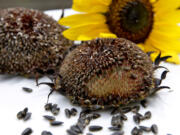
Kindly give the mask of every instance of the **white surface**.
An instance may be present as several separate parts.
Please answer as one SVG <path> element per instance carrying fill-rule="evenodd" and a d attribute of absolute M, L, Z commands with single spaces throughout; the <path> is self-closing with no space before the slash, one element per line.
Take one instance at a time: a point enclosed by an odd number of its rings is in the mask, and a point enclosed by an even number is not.
<path fill-rule="evenodd" d="M 45 86 L 36 87 L 34 79 L 28 79 L 21 77 L 8 76 L 4 75 L 0 75 L 0 135 L 20 135 L 25 128 L 30 127 L 34 130 L 33 135 L 40 135 L 43 130 L 51 131 L 55 135 L 66 135 L 66 131 L 72 124 L 76 123 L 77 117 L 73 117 L 69 119 L 65 118 L 64 109 L 74 107 L 70 104 L 69 100 L 57 93 L 54 93 L 50 98 L 50 102 L 58 104 L 61 109 L 60 114 L 56 118 L 57 120 L 64 121 L 64 125 L 59 127 L 51 127 L 48 122 L 42 116 L 46 114 L 52 114 L 44 110 L 44 105 L 46 102 L 49 91 L 49 87 Z M 144 109 L 142 108 L 140 112 L 143 113 L 149 110 L 152 111 L 152 116 L 151 120 L 148 120 L 141 123 L 143 125 L 150 126 L 155 123 L 159 126 L 159 135 L 167 135 L 168 132 L 174 135 L 179 135 L 180 133 L 179 122 L 180 124 L 180 109 L 179 105 L 180 101 L 180 86 L 179 82 L 180 74 L 180 65 L 165 64 L 161 64 L 169 68 L 170 72 L 167 76 L 167 79 L 162 83 L 165 85 L 170 86 L 173 91 L 171 92 L 165 89 L 161 91 L 155 96 L 148 98 L 149 104 L 148 108 Z M 101 112 L 102 117 L 98 119 L 91 122 L 93 124 L 101 125 L 105 128 L 102 131 L 92 134 L 97 135 L 109 135 L 112 133 L 107 129 L 110 125 L 111 116 L 108 111 L 103 111 L 105 112 Z M 32 112 L 32 117 L 29 121 L 17 120 L 16 115 L 19 111 L 26 107 L 28 107 L 30 112 Z M 136 124 L 132 120 L 132 115 L 130 112 L 128 115 L 129 119 L 124 125 L 125 135 L 130 135 L 130 131 Z M 60 17 L 61 12 L 56 10 L 57 11 L 45 12 L 57 19 Z M 31 88 L 34 90 L 33 93 L 29 94 L 23 91 L 22 88 L 23 86 Z M 42 78 L 38 81 L 45 82 L 50 81 L 46 78 Z M 72 13 L 72 11 L 68 10 L 66 15 Z M 76 107 L 80 112 L 80 108 Z M 88 130 L 87 127 L 85 134 Z M 158 71 L 157 75 L 160 73 Z M 152 135 L 151 134 L 146 135 Z"/>

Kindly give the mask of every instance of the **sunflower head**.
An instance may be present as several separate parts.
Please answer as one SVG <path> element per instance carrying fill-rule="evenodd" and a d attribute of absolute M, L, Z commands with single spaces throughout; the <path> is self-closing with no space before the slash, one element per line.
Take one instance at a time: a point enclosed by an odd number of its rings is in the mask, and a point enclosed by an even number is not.
<path fill-rule="evenodd" d="M 107 23 L 111 31 L 117 35 L 119 37 L 123 37 L 128 39 L 137 43 L 139 42 L 143 42 L 148 36 L 152 28 L 153 20 L 153 15 L 152 4 L 147 0 L 113 0 L 110 6 L 109 7 L 109 12 L 106 13 Z"/>
<path fill-rule="evenodd" d="M 125 38 L 137 43 L 139 47 L 146 52 L 152 51 L 156 52 L 150 57 L 154 60 L 160 51 L 163 56 L 169 55 L 173 57 L 167 60 L 174 63 L 180 64 L 178 53 L 180 52 L 180 10 L 177 8 L 180 7 L 180 0 L 73 0 L 73 4 L 72 8 L 77 11 L 82 12 L 81 14 L 77 14 L 70 16 L 64 18 L 59 21 L 60 24 L 65 25 L 70 27 L 69 29 L 63 32 L 64 36 L 71 40 L 91 40 L 97 38 L 97 37 L 102 38 Z"/>

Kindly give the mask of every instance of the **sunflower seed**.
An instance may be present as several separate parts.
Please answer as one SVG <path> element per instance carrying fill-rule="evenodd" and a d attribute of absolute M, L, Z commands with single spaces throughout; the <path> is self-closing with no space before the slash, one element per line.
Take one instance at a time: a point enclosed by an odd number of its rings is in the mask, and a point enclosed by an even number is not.
<path fill-rule="evenodd" d="M 111 125 L 113 126 L 117 126 L 122 127 L 123 126 L 123 122 L 121 118 L 120 114 L 116 115 L 114 115 L 111 120 Z"/>
<path fill-rule="evenodd" d="M 138 135 L 139 130 L 138 129 L 137 127 L 134 127 L 131 132 L 131 135 Z"/>
<path fill-rule="evenodd" d="M 139 109 L 140 111 L 140 106 L 136 105 L 137 106 L 133 106 L 131 110 L 133 113 L 138 113 Z"/>
<path fill-rule="evenodd" d="M 143 126 L 139 126 L 140 129 L 146 132 L 150 132 L 151 130 L 151 128 L 149 127 Z"/>
<path fill-rule="evenodd" d="M 24 116 L 24 121 L 26 121 L 30 119 L 32 114 L 32 113 L 27 112 L 25 118 Z"/>
<path fill-rule="evenodd" d="M 21 88 L 26 92 L 31 93 L 33 90 L 31 88 L 23 87 Z"/>
<path fill-rule="evenodd" d="M 55 117 L 54 116 L 44 115 L 43 117 L 48 120 L 50 121 L 54 121 L 55 119 Z"/>
<path fill-rule="evenodd" d="M 22 119 L 24 117 L 22 111 L 21 111 L 17 113 L 17 117 L 18 119 Z"/>
<path fill-rule="evenodd" d="M 73 108 L 70 110 L 72 116 L 76 116 L 77 112 L 77 109 Z"/>
<path fill-rule="evenodd" d="M 22 114 L 25 118 L 27 111 L 28 113 L 28 108 L 27 107 L 23 109 L 25 110 L 22 111 Z"/>
<path fill-rule="evenodd" d="M 144 118 L 146 119 L 150 119 L 151 117 L 151 113 L 152 112 L 148 111 L 144 114 Z"/>
<path fill-rule="evenodd" d="M 143 100 L 140 102 L 143 107 L 146 108 L 147 106 L 147 100 Z"/>
<path fill-rule="evenodd" d="M 102 130 L 102 127 L 100 126 L 94 125 L 92 126 L 91 127 L 90 125 L 89 130 L 93 132 Z"/>
<path fill-rule="evenodd" d="M 63 124 L 63 122 L 59 121 L 52 121 L 50 124 L 53 126 L 59 126 Z"/>
<path fill-rule="evenodd" d="M 110 129 L 108 130 L 114 131 L 118 131 L 122 128 L 117 126 L 113 126 L 108 128 Z"/>
<path fill-rule="evenodd" d="M 54 107 L 53 107 L 51 111 L 54 115 L 58 115 L 60 110 L 60 108 Z"/>
<path fill-rule="evenodd" d="M 96 119 L 100 117 L 101 115 L 97 113 L 93 113 L 92 116 L 93 119 Z"/>
<path fill-rule="evenodd" d="M 30 128 L 27 128 L 20 134 L 23 135 L 29 135 L 34 131 Z"/>
<path fill-rule="evenodd" d="M 69 128 L 77 133 L 82 133 L 82 132 L 77 125 L 74 125 Z"/>
<path fill-rule="evenodd" d="M 50 132 L 48 131 L 44 131 L 40 134 L 43 135 L 54 135 Z"/>
<path fill-rule="evenodd" d="M 71 111 L 69 109 L 65 109 L 65 114 L 67 118 L 70 118 L 71 116 Z"/>
<path fill-rule="evenodd" d="M 94 135 L 92 133 L 88 133 L 85 135 Z"/>
<path fill-rule="evenodd" d="M 127 113 L 131 111 L 131 107 L 123 107 L 125 108 L 121 108 L 120 111 L 122 113 Z"/>
<path fill-rule="evenodd" d="M 46 103 L 44 107 L 45 109 L 47 111 L 52 109 L 52 103 L 48 103 L 47 105 Z"/>
<path fill-rule="evenodd" d="M 151 131 L 155 134 L 159 133 L 158 132 L 158 128 L 156 124 L 153 124 L 151 127 Z"/>
<path fill-rule="evenodd" d="M 134 122 L 138 124 L 140 123 L 140 118 L 136 115 L 134 115 L 133 118 Z"/>
<path fill-rule="evenodd" d="M 70 135 L 78 135 L 78 133 L 74 132 L 76 131 L 70 130 L 65 131 Z"/>
<path fill-rule="evenodd" d="M 112 134 L 110 135 L 124 135 L 124 131 L 118 131 L 120 132 L 115 132 Z"/>

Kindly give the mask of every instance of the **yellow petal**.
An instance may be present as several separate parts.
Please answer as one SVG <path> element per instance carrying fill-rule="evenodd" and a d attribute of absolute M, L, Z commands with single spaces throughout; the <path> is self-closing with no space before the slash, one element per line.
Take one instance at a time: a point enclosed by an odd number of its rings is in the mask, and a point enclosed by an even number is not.
<path fill-rule="evenodd" d="M 63 25 L 70 26 L 70 27 L 83 25 L 88 24 L 94 24 L 101 23 L 101 24 L 106 22 L 106 19 L 104 15 L 95 13 L 90 13 L 92 14 L 79 14 L 73 15 L 63 18 L 59 20 L 59 24 Z"/>
<path fill-rule="evenodd" d="M 77 11 L 84 12 L 93 13 L 97 13 L 99 12 L 103 13 L 107 12 L 109 8 L 108 7 L 108 6 L 111 2 L 111 0 L 73 0 L 73 4 L 72 8 Z"/>
<path fill-rule="evenodd" d="M 163 12 L 167 11 L 166 13 L 168 13 L 168 11 L 172 10 L 173 10 L 177 9 L 180 5 L 180 0 L 159 0 L 153 4 L 154 7 L 154 11 L 157 12 Z"/>
<path fill-rule="evenodd" d="M 75 27 L 72 27 L 67 30 L 63 32 L 63 35 L 67 38 L 71 40 L 85 40 L 83 39 L 85 38 L 81 39 L 82 35 L 84 37 L 88 37 L 88 39 L 94 39 L 100 36 L 100 33 L 110 33 L 109 29 L 108 28 L 107 24 L 90 24 L 86 25 L 83 25 Z"/>
<path fill-rule="evenodd" d="M 117 38 L 117 36 L 115 34 L 111 33 L 100 33 L 99 37 L 102 38 Z"/>

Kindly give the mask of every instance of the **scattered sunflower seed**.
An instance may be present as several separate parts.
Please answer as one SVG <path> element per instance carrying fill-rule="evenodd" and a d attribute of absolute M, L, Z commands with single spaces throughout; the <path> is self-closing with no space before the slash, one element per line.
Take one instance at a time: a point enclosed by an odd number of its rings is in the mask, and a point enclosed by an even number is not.
<path fill-rule="evenodd" d="M 26 92 L 31 93 L 33 90 L 31 88 L 23 87 L 21 88 Z"/>
<path fill-rule="evenodd" d="M 76 116 L 77 112 L 77 109 L 73 108 L 70 110 L 72 116 Z"/>
<path fill-rule="evenodd" d="M 44 115 L 43 117 L 48 120 L 50 121 L 54 121 L 55 119 L 55 117 L 54 116 Z"/>
<path fill-rule="evenodd" d="M 47 111 L 52 109 L 52 103 L 49 103 L 45 104 L 44 109 L 45 107 L 46 112 Z"/>
<path fill-rule="evenodd" d="M 70 130 L 65 131 L 69 134 L 67 135 L 78 135 L 78 133 L 74 132 L 76 131 Z"/>
<path fill-rule="evenodd" d="M 63 124 L 65 122 L 57 121 L 52 121 L 50 124 L 53 126 L 59 126 Z"/>
<path fill-rule="evenodd" d="M 102 127 L 100 126 L 94 125 L 89 127 L 89 131 L 92 131 L 93 132 L 102 130 Z"/>
<path fill-rule="evenodd" d="M 65 109 L 65 114 L 67 118 L 70 118 L 71 116 L 71 111 L 69 109 Z"/>
<path fill-rule="evenodd" d="M 140 129 L 146 132 L 150 132 L 151 130 L 151 128 L 149 127 L 143 126 L 139 126 Z"/>
<path fill-rule="evenodd" d="M 135 116 L 134 114 L 133 119 L 136 124 L 139 124 L 140 123 L 140 119 L 136 114 Z"/>
<path fill-rule="evenodd" d="M 51 132 L 47 131 L 42 131 L 41 135 L 53 135 Z"/>
<path fill-rule="evenodd" d="M 77 133 L 82 133 L 82 132 L 77 125 L 74 125 L 69 128 Z"/>
<path fill-rule="evenodd" d="M 140 106 L 138 105 L 136 105 L 132 107 L 131 111 L 134 113 L 138 113 L 140 109 Z"/>
<path fill-rule="evenodd" d="M 88 133 L 85 135 L 94 135 L 92 133 Z"/>
<path fill-rule="evenodd" d="M 150 119 L 151 117 L 151 113 L 152 112 L 148 111 L 144 114 L 144 118 L 146 119 Z"/>
<path fill-rule="evenodd" d="M 22 111 L 21 111 L 17 113 L 17 117 L 18 119 L 22 119 L 24 117 Z"/>
<path fill-rule="evenodd" d="M 54 115 L 58 115 L 60 110 L 60 108 L 57 108 L 53 107 L 51 111 Z"/>
<path fill-rule="evenodd" d="M 25 118 L 27 111 L 28 113 L 28 108 L 27 107 L 23 109 L 25 110 L 22 111 L 22 114 Z"/>
<path fill-rule="evenodd" d="M 112 134 L 110 135 L 124 135 L 124 131 L 118 131 L 120 132 L 115 132 Z"/>
<path fill-rule="evenodd" d="M 34 131 L 30 128 L 26 128 L 22 133 L 21 135 L 29 135 Z"/>
<path fill-rule="evenodd" d="M 30 119 L 32 114 L 32 113 L 27 112 L 24 118 L 24 121 L 26 121 Z"/>
<path fill-rule="evenodd" d="M 143 100 L 140 102 L 143 107 L 146 108 L 147 106 L 147 100 Z"/>
<path fill-rule="evenodd" d="M 138 135 L 139 130 L 138 129 L 137 127 L 134 127 L 131 132 L 131 135 Z"/>
<path fill-rule="evenodd" d="M 151 131 L 155 134 L 159 133 L 158 132 L 158 128 L 156 124 L 153 124 L 151 127 Z"/>
<path fill-rule="evenodd" d="M 117 131 L 121 130 L 121 127 L 115 126 L 111 126 L 113 127 L 109 127 L 109 130 L 113 131 Z"/>

